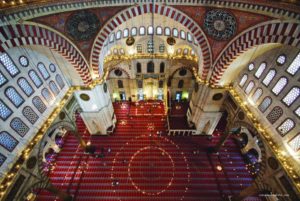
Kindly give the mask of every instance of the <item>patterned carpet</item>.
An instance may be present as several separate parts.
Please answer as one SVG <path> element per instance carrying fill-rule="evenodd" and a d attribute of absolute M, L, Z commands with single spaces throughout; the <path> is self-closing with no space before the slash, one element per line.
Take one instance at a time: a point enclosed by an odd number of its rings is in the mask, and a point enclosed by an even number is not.
<path fill-rule="evenodd" d="M 216 132 L 211 139 L 204 137 L 166 137 L 166 119 L 163 102 L 141 102 L 137 105 L 124 102 L 114 104 L 115 111 L 118 121 L 114 134 L 110 136 L 89 136 L 81 118 L 77 115 L 77 125 L 85 140 L 90 140 L 92 144 L 96 146 L 97 150 L 95 155 L 88 155 L 83 152 L 74 136 L 70 134 L 66 137 L 64 147 L 57 157 L 55 167 L 49 175 L 54 185 L 74 196 L 74 200 L 83 201 L 101 200 L 162 201 L 184 200 L 191 201 L 222 201 L 226 196 L 235 194 L 250 185 L 252 181 L 238 148 L 232 139 L 229 139 L 218 154 L 210 154 L 206 152 L 207 147 L 212 146 L 219 140 L 220 135 Z M 45 191 L 41 191 L 37 200 L 44 201 L 60 200 Z M 216 170 L 218 165 L 223 170 Z M 250 201 L 260 200 L 254 198 Z"/>

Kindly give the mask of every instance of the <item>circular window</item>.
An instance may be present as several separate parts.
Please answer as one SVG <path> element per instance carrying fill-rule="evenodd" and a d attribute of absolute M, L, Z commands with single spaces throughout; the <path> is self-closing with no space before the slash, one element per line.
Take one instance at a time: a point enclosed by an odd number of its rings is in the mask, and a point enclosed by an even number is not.
<path fill-rule="evenodd" d="M 35 167 L 37 160 L 37 158 L 36 157 L 32 157 L 28 159 L 26 163 L 26 167 L 29 169 L 33 169 Z"/>
<path fill-rule="evenodd" d="M 27 67 L 29 65 L 29 61 L 27 57 L 24 56 L 20 56 L 19 61 L 19 62 L 23 67 Z"/>
<path fill-rule="evenodd" d="M 103 89 L 106 94 L 107 91 L 107 84 L 105 82 L 103 85 Z"/>
<path fill-rule="evenodd" d="M 118 76 L 122 76 L 122 71 L 118 69 L 117 68 L 114 72 L 115 75 Z"/>
<path fill-rule="evenodd" d="M 223 98 L 223 94 L 221 93 L 217 93 L 213 95 L 212 99 L 215 101 L 221 100 Z"/>
<path fill-rule="evenodd" d="M 49 66 L 49 68 L 51 72 L 55 72 L 56 70 L 56 66 L 55 65 L 51 63 Z"/>
<path fill-rule="evenodd" d="M 187 70 L 185 69 L 181 69 L 179 72 L 180 77 L 181 76 L 185 76 L 187 74 Z"/>
<path fill-rule="evenodd" d="M 89 95 L 82 93 L 84 94 L 80 94 L 80 98 L 85 101 L 89 101 L 90 99 Z"/>
<path fill-rule="evenodd" d="M 269 157 L 268 159 L 268 163 L 271 169 L 272 168 L 274 170 L 278 169 L 279 165 L 277 161 L 274 157 Z"/>
<path fill-rule="evenodd" d="M 277 62 L 278 65 L 283 65 L 286 61 L 286 56 L 284 55 L 280 55 L 279 57 L 278 55 Z"/>
<path fill-rule="evenodd" d="M 240 112 L 238 113 L 238 117 L 240 120 L 244 120 L 245 116 L 246 115 L 242 112 Z"/>
<path fill-rule="evenodd" d="M 249 71 L 252 71 L 254 68 L 255 67 L 253 63 L 250 63 L 248 66 Z"/>
<path fill-rule="evenodd" d="M 64 112 L 60 112 L 59 116 L 60 120 L 61 120 L 65 119 L 66 115 Z"/>

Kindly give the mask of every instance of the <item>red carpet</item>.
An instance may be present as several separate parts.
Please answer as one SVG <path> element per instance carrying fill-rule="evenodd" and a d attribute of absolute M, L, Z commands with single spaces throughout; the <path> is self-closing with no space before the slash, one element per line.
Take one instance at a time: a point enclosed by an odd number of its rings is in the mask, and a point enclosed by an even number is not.
<path fill-rule="evenodd" d="M 116 130 L 112 136 L 94 136 L 90 138 L 85 129 L 82 119 L 78 116 L 77 122 L 79 130 L 84 136 L 84 140 L 90 140 L 97 148 L 96 154 L 100 157 L 84 154 L 73 134 L 68 135 L 62 151 L 57 157 L 55 169 L 49 174 L 54 185 L 74 196 L 75 200 L 82 201 L 102 200 L 159 201 L 187 200 L 204 201 L 221 201 L 224 196 L 235 194 L 252 183 L 252 179 L 246 168 L 241 155 L 233 140 L 229 139 L 218 155 L 206 153 L 206 148 L 216 143 L 220 137 L 216 133 L 210 141 L 205 137 L 166 137 L 165 132 L 166 119 L 162 102 L 143 102 L 138 105 L 131 106 L 127 103 L 114 103 L 115 111 L 118 121 Z M 60 200 L 45 191 L 41 191 L 37 200 L 44 201 Z M 223 171 L 217 171 L 216 165 L 222 165 Z M 157 131 L 163 131 L 161 136 Z M 100 156 L 103 150 L 104 157 Z M 254 201 L 259 199 L 250 199 Z"/>

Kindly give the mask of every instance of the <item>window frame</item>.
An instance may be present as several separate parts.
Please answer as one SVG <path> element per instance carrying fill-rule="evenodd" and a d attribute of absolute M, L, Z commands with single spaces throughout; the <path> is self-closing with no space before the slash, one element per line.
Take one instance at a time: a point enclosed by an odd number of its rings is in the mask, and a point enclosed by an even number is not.
<path fill-rule="evenodd" d="M 0 101 L 10 112 L 10 113 L 6 118 L 2 118 L 2 116 L 0 116 L 0 120 L 1 118 L 4 122 L 5 121 L 13 114 L 13 110 L 8 106 L 7 105 L 1 98 Z"/>
<path fill-rule="evenodd" d="M 9 82 L 5 75 L 3 74 L 1 70 L 0 69 L 0 74 L 4 77 L 5 81 L 1 84 L 0 83 L 0 88 L 5 85 L 5 84 Z"/>
<path fill-rule="evenodd" d="M 284 95 L 285 96 L 281 98 L 281 102 L 287 107 L 291 107 L 296 101 L 300 96 L 300 93 L 299 94 L 290 104 L 291 105 L 289 105 L 282 100 L 285 99 L 286 96 L 291 92 L 293 88 L 298 88 L 300 92 L 300 89 L 300 87 L 295 85 L 291 87 L 290 87 L 289 91 Z"/>
<path fill-rule="evenodd" d="M 18 60 L 20 65 L 23 67 L 25 67 L 25 68 L 29 66 L 29 59 L 24 55 L 20 55 Z M 21 58 L 24 57 L 27 61 L 27 65 L 25 65 L 21 64 Z"/>
<path fill-rule="evenodd" d="M 14 86 L 8 86 L 4 91 L 4 93 L 7 99 L 17 108 L 19 108 L 25 101 L 25 100 L 21 95 L 16 89 Z M 7 93 L 6 93 L 9 88 L 10 90 L 10 88 L 14 90 L 15 90 L 16 93 L 20 96 L 22 100 L 19 105 L 17 105 L 8 97 Z"/>
<path fill-rule="evenodd" d="M 295 125 L 295 121 L 291 118 L 285 118 L 277 127 L 276 129 L 279 134 L 283 137 L 285 136 L 294 129 L 296 124 Z M 281 125 L 287 121 L 287 120 L 291 120 L 293 123 L 293 127 L 289 129 L 286 133 L 282 134 L 280 130 L 279 129 L 280 126 L 283 126 Z"/>
<path fill-rule="evenodd" d="M 24 77 L 19 77 L 17 81 L 17 84 L 19 87 L 27 97 L 28 97 L 32 96 L 35 92 L 34 88 L 32 87 L 28 80 Z M 24 87 L 21 87 L 20 83 L 19 83 L 21 79 L 24 79 L 31 88 L 32 89 L 32 93 L 31 94 L 27 94 L 27 92 L 22 88 Z"/>

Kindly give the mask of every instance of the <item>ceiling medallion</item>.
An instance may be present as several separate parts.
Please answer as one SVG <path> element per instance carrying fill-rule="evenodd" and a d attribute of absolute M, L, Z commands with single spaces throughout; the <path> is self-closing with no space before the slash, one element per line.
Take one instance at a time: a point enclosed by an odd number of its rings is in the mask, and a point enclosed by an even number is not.
<path fill-rule="evenodd" d="M 127 38 L 126 43 L 128 46 L 132 46 L 133 45 L 135 41 L 134 37 L 131 36 Z"/>
<path fill-rule="evenodd" d="M 168 37 L 167 39 L 167 43 L 172 46 L 176 44 L 176 41 L 174 37 Z"/>
<path fill-rule="evenodd" d="M 235 17 L 230 13 L 226 11 L 222 10 L 212 10 L 208 12 L 207 12 L 205 16 L 204 23 L 204 29 L 206 33 L 212 37 L 217 40 L 227 40 L 231 38 L 236 32 L 237 27 L 237 23 Z"/>

